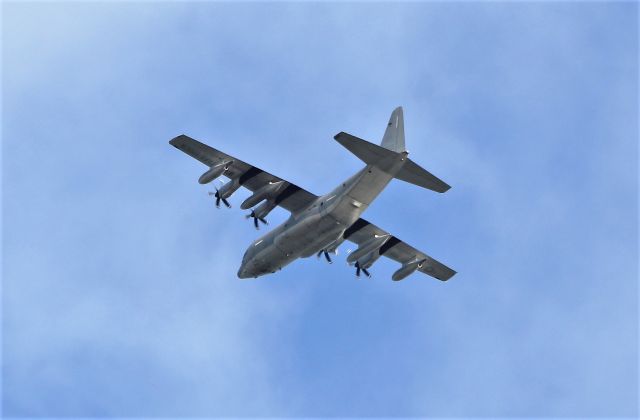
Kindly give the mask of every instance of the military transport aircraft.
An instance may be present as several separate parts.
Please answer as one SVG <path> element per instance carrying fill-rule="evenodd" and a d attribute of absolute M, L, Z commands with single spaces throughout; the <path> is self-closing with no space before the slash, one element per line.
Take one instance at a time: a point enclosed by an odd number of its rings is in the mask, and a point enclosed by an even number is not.
<path fill-rule="evenodd" d="M 392 280 L 401 280 L 417 270 L 445 282 L 454 275 L 455 271 L 366 220 L 360 216 L 393 178 L 399 179 L 441 193 L 447 191 L 450 186 L 413 162 L 405 148 L 403 110 L 399 106 L 392 113 L 380 146 L 343 132 L 333 138 L 363 161 L 366 166 L 326 195 L 318 196 L 296 185 L 184 135 L 171 139 L 170 144 L 210 167 L 199 179 L 199 183 L 206 184 L 222 176 L 231 179 L 214 193 L 217 208 L 221 203 L 230 208 L 229 197 L 242 186 L 254 193 L 241 204 L 241 209 L 252 209 L 247 218 L 252 218 L 256 229 L 260 223 L 267 224 L 265 217 L 278 205 L 292 213 L 287 221 L 251 244 L 244 255 L 238 274 L 238 278 L 252 278 L 276 272 L 298 258 L 323 255 L 331 263 L 330 254 L 337 254 L 338 247 L 346 240 L 356 243 L 359 247 L 347 256 L 347 262 L 355 267 L 357 277 L 362 273 L 370 277 L 369 268 L 382 255 L 400 263 L 401 267 L 393 274 Z"/>

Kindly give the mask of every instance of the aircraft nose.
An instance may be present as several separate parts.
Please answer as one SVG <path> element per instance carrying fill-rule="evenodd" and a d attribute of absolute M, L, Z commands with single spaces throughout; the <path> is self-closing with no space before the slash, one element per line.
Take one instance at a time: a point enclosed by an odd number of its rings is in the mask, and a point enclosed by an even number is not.
<path fill-rule="evenodd" d="M 237 274 L 238 278 L 243 279 L 253 277 L 252 269 L 252 265 L 250 264 L 242 264 Z"/>

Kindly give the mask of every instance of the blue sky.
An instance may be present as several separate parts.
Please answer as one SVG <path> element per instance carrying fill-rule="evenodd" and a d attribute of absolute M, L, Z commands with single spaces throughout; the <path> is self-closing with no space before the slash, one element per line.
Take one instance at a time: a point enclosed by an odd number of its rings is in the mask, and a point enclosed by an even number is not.
<path fill-rule="evenodd" d="M 5 416 L 254 416 L 635 417 L 638 413 L 638 10 L 636 2 L 434 3 L 4 3 L 3 8 L 2 82 L 3 366 L 2 410 Z M 247 191 L 232 196 L 236 208 L 217 210 L 196 178 L 207 168 L 166 144 L 183 132 L 319 194 L 328 191 L 362 164 L 331 139 L 342 130 L 379 143 L 390 111 L 399 104 L 404 107 L 407 146 L 413 159 L 454 187 L 443 196 L 394 180 L 364 216 L 460 272 L 447 284 L 417 274 L 397 284 L 389 279 L 397 264 L 380 260 L 372 269 L 374 278 L 357 280 L 344 260 L 348 244 L 332 266 L 314 258 L 297 261 L 276 275 L 243 282 L 235 277 L 244 249 L 258 234 L 238 206 Z M 272 226 L 288 216 L 280 209 L 271 214 Z"/>

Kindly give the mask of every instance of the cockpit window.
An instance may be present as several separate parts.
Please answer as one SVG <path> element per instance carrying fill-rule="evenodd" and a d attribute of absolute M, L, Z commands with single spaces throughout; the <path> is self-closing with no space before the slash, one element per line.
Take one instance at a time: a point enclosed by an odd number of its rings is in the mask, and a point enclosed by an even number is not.
<path fill-rule="evenodd" d="M 242 260 L 242 264 L 245 264 L 250 258 L 252 253 L 251 251 L 250 253 L 251 249 L 250 247 L 245 253 Z"/>

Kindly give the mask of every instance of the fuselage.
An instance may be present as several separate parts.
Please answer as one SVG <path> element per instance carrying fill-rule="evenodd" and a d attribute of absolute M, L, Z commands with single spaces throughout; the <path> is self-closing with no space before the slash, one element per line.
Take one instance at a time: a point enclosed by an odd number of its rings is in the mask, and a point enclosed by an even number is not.
<path fill-rule="evenodd" d="M 305 209 L 291 215 L 288 220 L 252 243 L 245 253 L 238 274 L 239 278 L 252 278 L 276 272 L 298 258 L 311 256 L 321 250 L 338 246 L 343 240 L 343 232 L 353 224 L 387 185 L 404 165 L 407 153 L 397 153 L 397 158 L 382 165 L 368 165 L 329 193 L 320 197 Z"/>

